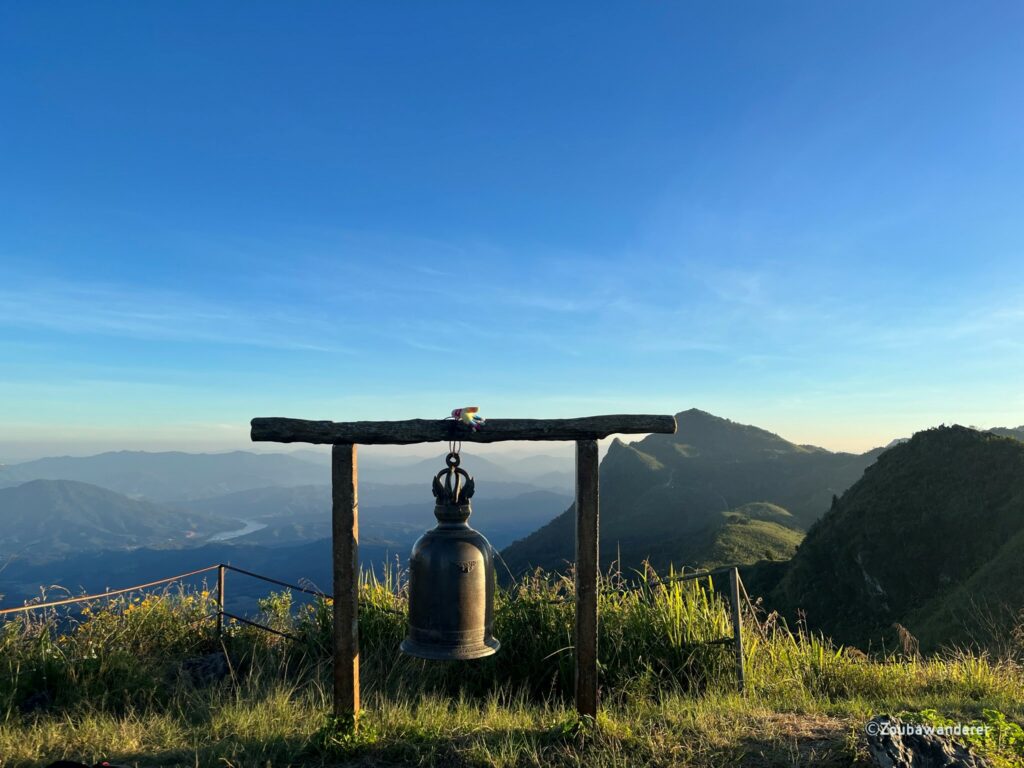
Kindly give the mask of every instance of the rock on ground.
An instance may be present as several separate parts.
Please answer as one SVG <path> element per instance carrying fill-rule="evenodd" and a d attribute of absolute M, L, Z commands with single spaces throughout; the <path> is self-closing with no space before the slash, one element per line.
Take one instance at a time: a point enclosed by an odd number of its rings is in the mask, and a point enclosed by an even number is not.
<path fill-rule="evenodd" d="M 872 718 L 867 727 L 867 746 L 875 765 L 881 768 L 989 768 L 988 762 L 969 751 L 967 747 L 955 741 L 949 735 L 930 733 L 901 733 L 897 728 L 902 725 L 914 728 L 914 724 L 902 723 L 897 719 L 881 715 Z"/>

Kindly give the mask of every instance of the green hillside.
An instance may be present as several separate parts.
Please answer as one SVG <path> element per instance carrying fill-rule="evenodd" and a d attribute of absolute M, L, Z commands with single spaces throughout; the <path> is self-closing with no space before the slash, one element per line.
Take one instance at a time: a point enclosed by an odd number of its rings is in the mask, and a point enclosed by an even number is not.
<path fill-rule="evenodd" d="M 724 513 L 723 516 L 739 515 L 751 519 L 778 523 L 791 526 L 793 519 L 792 514 L 784 508 L 767 502 L 751 502 Z"/>
<path fill-rule="evenodd" d="M 729 514 L 725 525 L 716 530 L 712 541 L 704 556 L 704 560 L 697 562 L 698 567 L 712 568 L 724 565 L 740 563 L 753 563 L 760 560 L 785 561 L 793 556 L 805 534 L 776 522 L 752 518 L 737 514 Z"/>
<path fill-rule="evenodd" d="M 999 650 L 1009 645 L 1019 645 L 1024 637 L 1017 628 L 1024 602 L 1024 525 L 1022 530 L 1005 543 L 991 559 L 984 563 L 965 581 L 948 592 L 942 591 L 932 600 L 910 614 L 906 623 L 919 638 L 926 648 L 935 647 L 940 644 L 971 645 Z"/>
<path fill-rule="evenodd" d="M 832 498 L 856 481 L 881 450 L 860 455 L 835 453 L 811 446 L 799 446 L 769 432 L 693 409 L 677 414 L 678 430 L 675 435 L 652 435 L 632 444 L 614 441 L 601 465 L 601 558 L 605 567 L 620 556 L 624 569 L 636 568 L 646 558 L 658 567 L 700 565 L 718 561 L 729 553 L 744 558 L 737 562 L 754 562 L 767 556 L 784 559 L 791 552 L 801 532 L 829 508 Z M 573 560 L 574 520 L 571 509 L 547 525 L 505 549 L 502 554 L 514 574 L 536 566 L 557 570 Z M 761 524 L 729 527 L 722 513 L 761 503 L 759 510 L 742 513 Z"/>
<path fill-rule="evenodd" d="M 681 538 L 671 538 L 662 543 L 652 542 L 649 546 L 651 562 L 667 562 L 680 563 L 693 568 L 709 569 L 732 564 L 751 564 L 763 561 L 784 562 L 793 556 L 804 534 L 786 524 L 792 518 L 787 511 L 775 505 L 763 503 L 753 503 L 717 515 L 706 527 L 692 532 Z"/>
<path fill-rule="evenodd" d="M 772 597 L 776 604 L 790 611 L 805 609 L 808 622 L 844 642 L 863 644 L 881 639 L 895 643 L 893 623 L 903 624 L 929 648 L 943 642 L 992 642 L 998 630 L 991 619 L 1016 613 L 1024 603 L 1024 445 L 1018 440 L 955 426 L 928 430 L 887 451 L 810 531 Z"/>

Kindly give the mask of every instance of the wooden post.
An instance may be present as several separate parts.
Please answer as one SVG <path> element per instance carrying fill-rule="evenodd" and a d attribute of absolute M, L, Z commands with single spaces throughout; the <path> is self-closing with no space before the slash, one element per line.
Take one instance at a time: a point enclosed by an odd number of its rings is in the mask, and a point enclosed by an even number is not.
<path fill-rule="evenodd" d="M 740 584 L 738 568 L 734 567 L 729 571 L 730 583 L 730 597 L 736 658 L 737 680 L 738 690 L 742 695 L 745 691 L 745 674 L 743 648 L 740 595 Z"/>
<path fill-rule="evenodd" d="M 332 451 L 332 515 L 334 667 L 333 671 L 334 715 L 343 722 L 350 722 L 354 730 L 357 726 L 360 703 L 358 630 L 358 475 L 356 446 L 351 444 L 335 444 Z"/>
<path fill-rule="evenodd" d="M 598 707 L 598 579 L 599 513 L 599 466 L 597 441 L 589 439 L 576 442 L 576 554 L 575 577 L 576 612 L 575 617 L 575 690 L 576 709 L 579 715 L 596 717 Z"/>
<path fill-rule="evenodd" d="M 224 587 L 225 589 L 225 568 L 223 564 L 218 564 L 218 571 L 217 594 L 218 611 L 217 622 L 217 634 L 218 638 L 222 638 L 225 600 Z"/>

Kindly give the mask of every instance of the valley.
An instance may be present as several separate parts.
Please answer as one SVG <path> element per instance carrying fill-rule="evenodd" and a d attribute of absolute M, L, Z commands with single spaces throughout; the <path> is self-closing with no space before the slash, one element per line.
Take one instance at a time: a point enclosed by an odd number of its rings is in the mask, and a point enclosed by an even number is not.
<path fill-rule="evenodd" d="M 679 413 L 677 435 L 652 435 L 631 443 L 613 440 L 601 465 L 601 566 L 631 576 L 650 564 L 658 571 L 738 565 L 764 607 L 792 620 L 799 610 L 813 626 L 842 642 L 871 647 L 892 641 L 895 624 L 906 627 L 930 647 L 952 640 L 983 645 L 1002 640 L 993 626 L 1023 607 L 1014 596 L 1024 583 L 1016 553 L 1024 525 L 1021 428 L 1002 428 L 984 432 L 962 427 L 931 430 L 858 455 L 792 443 L 770 432 L 693 409 Z M 0 516 L 5 526 L 0 591 L 5 605 L 18 604 L 56 583 L 73 592 L 117 588 L 224 561 L 283 581 L 330 585 L 330 490 L 327 454 L 301 450 L 291 454 L 201 454 L 120 452 L 81 458 L 43 459 L 0 468 Z M 498 549 L 497 576 L 505 584 L 537 568 L 556 573 L 571 565 L 574 542 L 571 459 L 552 457 L 485 457 L 466 452 L 466 466 L 479 482 L 471 521 Z M 438 469 L 438 459 L 370 459 L 360 469 L 360 562 L 377 577 L 402 566 L 413 542 L 433 523 L 429 479 Z M 237 610 L 253 610 L 263 587 L 240 580 L 230 590 Z"/>

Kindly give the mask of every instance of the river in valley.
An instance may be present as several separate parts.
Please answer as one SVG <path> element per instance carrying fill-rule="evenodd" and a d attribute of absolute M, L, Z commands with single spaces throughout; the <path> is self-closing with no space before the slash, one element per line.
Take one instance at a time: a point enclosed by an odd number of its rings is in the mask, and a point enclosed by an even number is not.
<path fill-rule="evenodd" d="M 207 539 L 207 543 L 225 542 L 266 528 L 268 524 L 250 520 L 243 519 L 244 527 L 215 534 Z"/>

